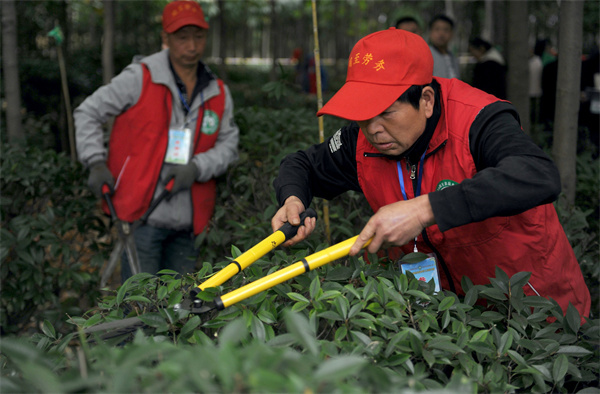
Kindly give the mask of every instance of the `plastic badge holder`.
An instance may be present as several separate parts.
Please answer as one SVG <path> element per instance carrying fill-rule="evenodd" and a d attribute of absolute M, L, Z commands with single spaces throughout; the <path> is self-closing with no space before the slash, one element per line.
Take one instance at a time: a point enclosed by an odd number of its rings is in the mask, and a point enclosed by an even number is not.
<path fill-rule="evenodd" d="M 441 290 L 439 276 L 435 259 L 434 257 L 430 257 L 426 259 L 417 263 L 404 263 L 400 264 L 403 275 L 410 271 L 419 281 L 429 282 L 432 278 L 434 280 L 435 288 L 435 294 Z"/>

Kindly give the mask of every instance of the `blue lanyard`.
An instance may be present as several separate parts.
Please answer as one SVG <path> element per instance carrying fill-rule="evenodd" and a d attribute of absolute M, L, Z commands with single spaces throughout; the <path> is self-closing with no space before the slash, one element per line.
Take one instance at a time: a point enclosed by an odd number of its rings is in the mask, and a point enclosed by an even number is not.
<path fill-rule="evenodd" d="M 427 150 L 426 148 L 420 159 L 417 177 L 417 187 L 415 193 L 415 197 L 419 196 L 421 191 L 421 187 L 423 171 L 423 166 L 425 155 Z M 402 194 L 405 201 L 409 200 L 408 199 L 404 182 L 402 169 L 401 162 L 397 161 L 398 174 L 399 182 Z M 413 250 L 415 253 L 418 252 L 417 245 L 417 237 L 415 237 L 414 242 L 414 246 Z"/>
<path fill-rule="evenodd" d="M 190 108 L 187 102 L 187 101 L 183 95 L 180 89 L 178 89 L 178 92 L 181 100 L 184 106 L 187 111 L 186 113 L 188 113 L 190 112 Z"/>
<path fill-rule="evenodd" d="M 415 197 L 418 197 L 420 195 L 422 179 L 423 171 L 423 166 L 426 150 L 423 154 L 420 159 L 417 177 L 417 188 L 415 192 Z M 399 160 L 397 163 L 399 182 L 401 190 L 404 200 L 408 200 L 407 194 L 406 192 L 401 163 Z"/>

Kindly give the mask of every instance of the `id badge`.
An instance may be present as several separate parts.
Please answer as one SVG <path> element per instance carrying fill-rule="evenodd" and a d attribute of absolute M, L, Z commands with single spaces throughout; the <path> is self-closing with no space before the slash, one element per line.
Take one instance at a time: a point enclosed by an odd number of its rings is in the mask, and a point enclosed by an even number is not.
<path fill-rule="evenodd" d="M 438 272 L 435 257 L 431 256 L 424 260 L 416 263 L 402 263 L 400 264 L 403 275 L 407 272 L 411 272 L 415 278 L 421 281 L 428 282 L 433 278 L 435 285 L 435 293 L 439 292 L 441 288 L 440 285 L 439 273 Z"/>
<path fill-rule="evenodd" d="M 165 159 L 165 163 L 176 164 L 188 164 L 190 158 L 191 136 L 191 130 L 188 128 L 180 130 L 176 129 L 169 129 L 169 137 L 167 151 Z"/>

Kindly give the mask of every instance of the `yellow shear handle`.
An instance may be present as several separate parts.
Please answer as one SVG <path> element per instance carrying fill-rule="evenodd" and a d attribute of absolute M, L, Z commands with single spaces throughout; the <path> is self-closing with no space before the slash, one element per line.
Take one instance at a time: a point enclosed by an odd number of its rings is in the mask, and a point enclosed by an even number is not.
<path fill-rule="evenodd" d="M 279 270 L 267 276 L 219 297 L 215 298 L 214 302 L 217 309 L 221 310 L 238 302 L 243 300 L 292 278 L 348 255 L 350 249 L 358 237 L 356 236 L 306 257 L 300 261 L 295 263 L 288 267 Z M 371 241 L 370 239 L 363 247 L 363 248 L 369 245 Z"/>
<path fill-rule="evenodd" d="M 233 276 L 275 248 L 286 240 L 285 236 L 282 231 L 277 231 L 238 257 L 236 260 L 225 267 L 220 271 L 198 286 L 201 291 L 207 288 L 219 286 Z"/>
<path fill-rule="evenodd" d="M 287 240 L 295 236 L 299 227 L 303 225 L 306 217 L 316 217 L 316 213 L 313 208 L 309 208 L 300 214 L 300 225 L 296 226 L 286 223 L 272 234 L 241 255 L 234 261 L 217 273 L 198 286 L 194 291 L 202 291 L 208 288 L 219 286 L 238 273 Z"/>

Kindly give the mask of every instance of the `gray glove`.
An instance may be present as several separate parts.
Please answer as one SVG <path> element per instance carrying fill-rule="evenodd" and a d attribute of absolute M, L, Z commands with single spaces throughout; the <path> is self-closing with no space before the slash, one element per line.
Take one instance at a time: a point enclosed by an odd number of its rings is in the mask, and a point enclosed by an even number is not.
<path fill-rule="evenodd" d="M 114 191 L 114 180 L 113 176 L 108 168 L 104 162 L 100 161 L 95 163 L 90 166 L 90 174 L 88 180 L 88 185 L 92 191 L 98 198 L 102 198 L 102 188 L 104 184 L 108 185 L 111 195 Z"/>
<path fill-rule="evenodd" d="M 196 178 L 198 174 L 198 169 L 194 162 L 191 162 L 186 165 L 176 165 L 171 167 L 167 170 L 166 175 L 167 181 L 174 177 L 174 183 L 171 192 L 172 195 L 182 190 L 190 189 Z"/>

